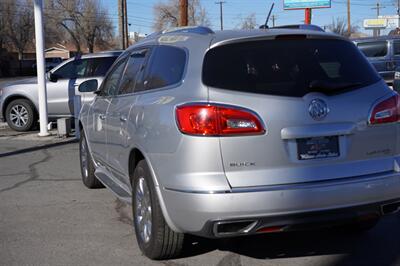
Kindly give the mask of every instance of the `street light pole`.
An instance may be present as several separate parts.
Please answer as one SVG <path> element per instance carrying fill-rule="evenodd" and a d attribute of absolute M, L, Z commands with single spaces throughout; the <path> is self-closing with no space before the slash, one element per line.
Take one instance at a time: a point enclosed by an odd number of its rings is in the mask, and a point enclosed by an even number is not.
<path fill-rule="evenodd" d="M 35 28 L 36 50 L 37 71 L 38 91 L 39 119 L 40 125 L 40 131 L 39 136 L 43 137 L 49 135 L 47 128 L 48 121 L 47 114 L 47 92 L 46 87 L 45 66 L 44 43 L 43 18 L 43 0 L 34 0 L 34 6 Z"/>

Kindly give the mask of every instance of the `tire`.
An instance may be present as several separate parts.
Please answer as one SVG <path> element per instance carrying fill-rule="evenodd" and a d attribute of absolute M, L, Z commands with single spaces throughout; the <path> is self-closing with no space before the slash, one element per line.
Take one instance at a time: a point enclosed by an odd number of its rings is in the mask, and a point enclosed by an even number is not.
<path fill-rule="evenodd" d="M 82 180 L 83 184 L 88 188 L 92 189 L 99 188 L 103 188 L 104 186 L 97 178 L 94 173 L 95 171 L 95 167 L 92 160 L 88 147 L 85 135 L 83 131 L 81 133 L 81 137 L 79 142 L 80 160 L 80 165 Z"/>
<path fill-rule="evenodd" d="M 145 160 L 141 160 L 136 167 L 134 173 L 132 183 L 133 188 L 132 195 L 132 200 L 133 220 L 137 241 L 140 248 L 144 255 L 153 260 L 169 259 L 178 257 L 183 250 L 184 234 L 175 232 L 169 227 L 164 218 L 156 192 L 154 184 L 147 164 Z M 147 224 L 147 233 L 145 233 L 146 229 L 145 224 Z M 150 206 L 150 209 L 143 206 Z M 139 220 L 143 221 L 141 224 Z"/>
<path fill-rule="evenodd" d="M 33 105 L 29 100 L 25 99 L 17 99 L 12 101 L 7 105 L 5 114 L 6 116 L 7 123 L 9 127 L 16 131 L 23 132 L 29 131 L 34 127 L 37 122 L 37 115 L 35 109 Z"/>

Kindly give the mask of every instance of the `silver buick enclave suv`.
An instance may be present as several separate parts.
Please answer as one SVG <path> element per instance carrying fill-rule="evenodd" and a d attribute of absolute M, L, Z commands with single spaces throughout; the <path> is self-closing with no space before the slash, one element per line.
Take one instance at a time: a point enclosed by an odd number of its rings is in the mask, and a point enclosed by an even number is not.
<path fill-rule="evenodd" d="M 80 118 L 82 134 L 80 145 L 81 167 L 84 184 L 91 189 L 105 185 L 121 199 L 132 203 L 135 231 L 139 245 L 144 254 L 153 259 L 170 258 L 179 255 L 186 234 L 215 238 L 296 230 L 339 225 L 359 231 L 371 228 L 382 215 L 396 212 L 400 205 L 400 100 L 398 95 L 388 87 L 352 42 L 338 36 L 312 30 L 277 29 L 213 32 L 206 28 L 196 27 L 155 34 L 128 49 L 114 63 L 92 102 L 83 105 Z M 97 89 L 97 81 L 89 80 L 80 85 L 81 92 Z"/>

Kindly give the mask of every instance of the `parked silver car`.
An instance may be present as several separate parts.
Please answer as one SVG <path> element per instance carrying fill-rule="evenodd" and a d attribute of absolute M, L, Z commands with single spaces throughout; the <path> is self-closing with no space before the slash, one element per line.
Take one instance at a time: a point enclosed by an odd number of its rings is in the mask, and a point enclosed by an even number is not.
<path fill-rule="evenodd" d="M 50 70 L 59 65 L 63 61 L 61 57 L 48 57 L 46 58 L 45 59 L 45 68 L 46 72 L 50 71 Z M 36 62 L 32 65 L 32 67 L 36 73 L 36 71 L 37 66 Z"/>
<path fill-rule="evenodd" d="M 83 106 L 80 117 L 82 136 L 80 143 L 81 167 L 83 182 L 89 188 L 107 186 L 121 199 L 132 204 L 136 238 L 143 253 L 151 259 L 163 259 L 177 256 L 181 250 L 186 234 L 215 238 L 306 229 L 322 226 L 342 225 L 357 230 L 366 230 L 374 226 L 382 215 L 397 212 L 400 205 L 400 96 L 389 88 L 352 42 L 338 36 L 317 31 L 289 29 L 272 29 L 249 31 L 229 31 L 215 32 L 201 28 L 190 28 L 152 35 L 123 53 L 109 71 L 94 101 Z M 96 80 L 81 83 L 81 90 L 89 91 L 97 89 Z"/>
<path fill-rule="evenodd" d="M 96 78 L 100 85 L 106 73 L 115 60 L 121 54 L 121 50 L 112 52 L 107 52 L 92 54 L 88 54 L 72 58 L 57 66 L 47 73 L 47 103 L 49 120 L 53 120 L 57 118 L 73 116 L 74 110 L 73 102 L 75 95 L 81 95 L 83 102 L 90 101 L 94 98 L 94 93 L 80 93 L 77 88 L 84 80 Z M 0 120 L 5 120 L 12 129 L 19 131 L 27 131 L 34 127 L 38 119 L 38 101 L 37 78 L 29 78 L 31 79 L 21 80 L 0 89 Z"/>

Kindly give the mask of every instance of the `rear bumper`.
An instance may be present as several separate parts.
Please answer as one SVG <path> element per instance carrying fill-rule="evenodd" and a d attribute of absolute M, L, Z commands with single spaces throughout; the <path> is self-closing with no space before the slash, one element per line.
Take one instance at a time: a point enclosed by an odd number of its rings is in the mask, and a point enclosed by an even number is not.
<path fill-rule="evenodd" d="M 208 237 L 215 237 L 213 230 L 214 224 L 220 222 L 249 220 L 258 222 L 248 233 L 254 233 L 257 226 L 272 225 L 280 225 L 288 223 L 288 219 L 295 222 L 294 217 L 311 217 L 310 221 L 314 221 L 316 217 L 330 217 L 327 212 L 336 212 L 345 213 L 346 218 L 350 214 L 357 216 L 361 214 L 377 214 L 382 205 L 400 199 L 400 172 L 391 172 L 389 173 L 360 178 L 355 178 L 338 181 L 331 181 L 308 184 L 266 187 L 261 189 L 233 190 L 229 192 L 209 194 L 172 191 L 167 189 L 162 189 L 162 195 L 171 226 L 181 232 L 190 233 Z M 337 214 L 332 216 L 342 217 Z"/>

